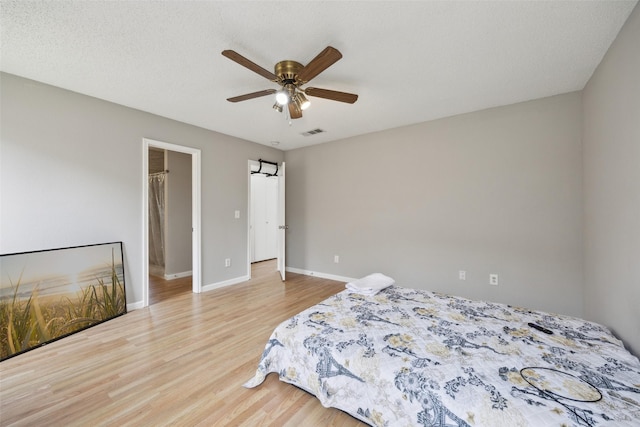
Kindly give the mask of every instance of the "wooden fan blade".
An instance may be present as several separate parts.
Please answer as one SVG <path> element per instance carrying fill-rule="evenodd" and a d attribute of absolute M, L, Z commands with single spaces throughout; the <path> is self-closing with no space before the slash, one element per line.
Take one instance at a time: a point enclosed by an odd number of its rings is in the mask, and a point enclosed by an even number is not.
<path fill-rule="evenodd" d="M 342 58 L 342 54 L 336 49 L 330 46 L 328 46 L 313 59 L 298 73 L 297 78 L 300 81 L 304 83 L 311 81 L 315 77 L 330 66 Z"/>
<path fill-rule="evenodd" d="M 276 90 L 274 89 L 266 89 L 268 90 L 264 90 L 247 94 L 234 97 L 226 99 L 230 102 L 238 102 L 247 100 L 264 96 L 272 94 L 276 92 Z"/>
<path fill-rule="evenodd" d="M 357 101 L 359 95 L 348 93 L 324 89 L 309 87 L 304 90 L 304 93 L 309 96 L 323 98 L 331 100 L 353 104 Z"/>
<path fill-rule="evenodd" d="M 272 81 L 277 81 L 277 76 L 271 72 L 258 65 L 234 51 L 232 50 L 222 50 L 222 55 L 258 74 Z"/>
<path fill-rule="evenodd" d="M 297 119 L 302 117 L 302 111 L 296 106 L 294 102 L 289 102 L 288 105 L 289 112 L 291 120 L 292 119 Z"/>

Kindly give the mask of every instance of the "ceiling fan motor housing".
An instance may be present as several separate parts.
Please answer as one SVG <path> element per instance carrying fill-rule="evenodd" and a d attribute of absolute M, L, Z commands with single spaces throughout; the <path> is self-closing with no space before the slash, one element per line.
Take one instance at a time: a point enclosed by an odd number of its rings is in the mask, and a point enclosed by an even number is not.
<path fill-rule="evenodd" d="M 300 63 L 295 61 L 289 60 L 285 60 L 277 63 L 274 68 L 275 74 L 278 78 L 280 84 L 284 85 L 289 84 L 299 85 L 303 82 L 297 81 L 297 76 L 300 71 L 304 66 Z"/>

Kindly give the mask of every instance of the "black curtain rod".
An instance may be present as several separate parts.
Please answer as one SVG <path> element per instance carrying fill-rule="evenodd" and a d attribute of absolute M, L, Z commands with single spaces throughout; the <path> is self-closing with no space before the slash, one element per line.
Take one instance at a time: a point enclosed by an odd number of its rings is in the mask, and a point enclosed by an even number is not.
<path fill-rule="evenodd" d="M 157 172 L 151 173 L 148 175 L 153 175 L 165 173 L 169 173 L 170 172 L 167 168 L 166 170 L 164 170 Z"/>

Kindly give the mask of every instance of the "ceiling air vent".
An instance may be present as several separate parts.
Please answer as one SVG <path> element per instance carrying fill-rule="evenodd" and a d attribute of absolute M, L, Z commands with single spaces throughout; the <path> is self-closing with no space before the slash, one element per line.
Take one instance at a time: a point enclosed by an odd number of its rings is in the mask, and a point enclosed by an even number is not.
<path fill-rule="evenodd" d="M 302 133 L 303 136 L 310 136 L 321 133 L 326 132 L 322 129 L 316 128 L 318 129 L 315 129 Z"/>

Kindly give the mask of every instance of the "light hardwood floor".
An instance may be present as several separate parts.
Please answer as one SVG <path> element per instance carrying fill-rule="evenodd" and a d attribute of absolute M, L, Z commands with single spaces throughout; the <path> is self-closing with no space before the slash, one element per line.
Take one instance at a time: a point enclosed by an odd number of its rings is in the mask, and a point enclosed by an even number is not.
<path fill-rule="evenodd" d="M 289 273 L 286 283 L 281 281 L 272 261 L 254 265 L 251 281 L 199 294 L 182 293 L 143 309 L 138 310 L 0 363 L 0 425 L 41 426 L 267 426 L 365 426 L 361 422 L 338 410 L 324 408 L 315 397 L 291 385 L 279 381 L 276 374 L 270 374 L 263 384 L 253 389 L 245 389 L 241 385 L 253 376 L 265 344 L 273 330 L 281 321 L 345 288 L 343 283 Z"/>
<path fill-rule="evenodd" d="M 149 304 L 153 305 L 158 303 L 175 297 L 179 295 L 192 292 L 192 278 L 191 276 L 168 280 L 158 276 L 150 275 L 149 278 Z"/>

